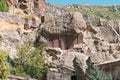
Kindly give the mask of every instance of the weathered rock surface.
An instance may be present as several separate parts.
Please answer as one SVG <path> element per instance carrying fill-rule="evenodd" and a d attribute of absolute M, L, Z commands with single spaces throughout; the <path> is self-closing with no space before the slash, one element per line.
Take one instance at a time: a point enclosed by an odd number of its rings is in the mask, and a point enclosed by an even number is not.
<path fill-rule="evenodd" d="M 58 28 L 59 31 L 61 29 L 69 31 L 73 31 L 77 33 L 79 33 L 86 28 L 86 23 L 84 19 L 83 18 L 82 14 L 77 12 L 73 13 L 66 13 L 62 15 L 60 15 L 60 16 L 55 18 L 54 20 L 50 21 L 45 24 L 47 28 L 48 27 L 53 28 L 51 27 L 55 28 L 53 29 Z"/>
<path fill-rule="evenodd" d="M 46 9 L 47 13 L 45 14 L 49 15 L 52 14 L 50 15 L 58 16 L 62 15 L 67 12 L 68 12 L 68 11 L 64 9 L 60 6 L 52 5 L 48 3 L 45 3 L 48 5 L 46 7 L 47 11 Z"/>
<path fill-rule="evenodd" d="M 54 64 L 54 67 L 50 69 L 50 71 L 48 73 L 48 80 L 54 80 L 58 79 L 56 80 L 64 79 L 69 80 L 72 74 L 73 75 L 77 75 L 79 79 L 82 79 L 86 72 L 86 70 L 88 67 L 86 63 L 86 61 L 88 58 L 89 57 L 84 54 L 76 52 L 65 52 L 59 56 L 59 59 L 55 60 L 52 61 L 52 64 Z M 50 77 L 53 76 L 53 74 L 55 78 Z M 56 65 L 58 66 L 55 66 Z M 73 72 L 75 73 L 72 73 Z M 64 77 L 61 77 L 62 76 Z"/>
<path fill-rule="evenodd" d="M 0 20 L 4 20 L 14 24 L 21 24 L 23 22 L 20 18 L 19 15 L 15 14 L 13 14 L 5 12 L 0 12 Z"/>
<path fill-rule="evenodd" d="M 64 52 L 63 53 L 59 58 L 60 59 L 53 60 L 54 65 L 60 66 L 64 66 L 64 68 L 66 68 L 71 71 L 76 69 L 73 62 L 75 61 L 77 63 L 75 63 L 78 69 L 84 72 L 80 72 L 84 74 L 88 66 L 86 62 L 88 59 L 88 55 L 90 59 L 90 61 L 92 64 L 96 64 L 103 63 L 107 61 L 116 61 L 114 60 L 119 59 L 120 48 L 119 41 L 119 33 L 120 35 L 119 29 L 120 29 L 119 25 L 119 21 L 115 21 L 109 20 L 111 21 L 105 21 L 105 22 L 103 25 L 101 20 L 100 24 L 101 22 L 101 25 L 97 26 L 94 26 L 90 24 L 87 24 L 83 18 L 80 13 L 67 13 L 65 14 L 60 16 L 49 22 L 45 24 L 45 27 L 49 27 L 48 31 L 46 30 L 48 32 L 52 34 L 62 34 L 58 31 L 54 32 L 53 30 L 61 30 L 63 29 L 67 30 L 72 34 L 79 33 L 83 34 L 83 39 L 84 43 L 80 44 L 78 44 L 74 45 L 73 50 Z M 84 75 L 77 75 L 80 76 L 84 77 Z M 49 29 L 53 29 L 51 31 L 51 33 Z M 70 32 L 69 30 L 73 30 L 73 33 L 72 31 Z M 59 61 L 60 63 L 60 64 L 58 63 Z M 70 71 L 65 71 L 68 72 Z M 62 64 L 61 62 L 62 60 Z M 76 52 L 73 52 L 74 51 Z"/>
<path fill-rule="evenodd" d="M 8 31 L 6 32 L 4 31 L 0 32 L 1 39 L 2 41 L 1 45 L 1 49 L 8 51 L 9 51 L 11 57 L 14 57 L 15 56 L 17 47 L 18 47 L 23 44 L 28 43 L 34 43 L 36 38 L 35 35 L 36 37 L 36 33 L 34 32 L 27 33 L 25 32 L 20 31 L 20 32 L 16 30 L 10 30 L 12 31 Z"/>
<path fill-rule="evenodd" d="M 7 0 L 8 5 L 10 9 L 10 13 L 12 9 L 12 13 L 17 13 L 18 14 L 17 10 L 16 9 L 18 9 L 18 10 L 21 9 L 25 14 L 29 14 L 29 15 L 33 14 L 38 16 L 41 17 L 39 16 L 44 16 L 46 11 L 46 7 L 45 2 L 44 0 Z"/>
<path fill-rule="evenodd" d="M 90 56 L 91 62 L 95 64 L 98 63 L 104 62 L 105 61 L 114 60 L 115 59 L 112 55 L 107 52 L 102 52 L 104 53 L 94 53 L 94 54 Z"/>
<path fill-rule="evenodd" d="M 48 63 L 52 65 L 51 66 L 50 71 L 48 76 L 48 80 L 61 80 L 62 78 L 65 80 L 70 80 L 71 76 L 75 75 L 82 79 L 83 76 L 83 79 L 79 80 L 84 80 L 85 72 L 86 74 L 86 70 L 89 66 L 87 64 L 88 57 L 90 58 L 90 62 L 94 64 L 104 63 L 105 61 L 109 61 L 113 60 L 120 59 L 120 21 L 112 21 L 114 20 L 107 21 L 102 21 L 101 19 L 98 25 L 100 26 L 94 26 L 90 23 L 91 24 L 87 24 L 87 21 L 85 21 L 81 13 L 77 12 L 68 12 L 59 8 L 55 8 L 49 5 L 48 4 L 47 9 L 53 9 L 53 11 L 54 15 L 50 16 L 52 18 L 47 21 L 39 26 L 41 28 L 37 31 L 26 32 L 19 30 L 13 30 L 1 31 L 0 34 L 2 40 L 1 49 L 9 51 L 11 56 L 14 57 L 16 52 L 16 48 L 22 44 L 28 43 L 33 43 L 37 40 L 38 47 L 42 42 L 47 44 L 48 40 L 46 39 L 49 37 L 53 38 L 53 35 L 57 35 L 59 40 L 55 39 L 56 40 L 53 42 L 56 46 L 56 43 L 63 39 L 58 36 L 62 34 L 62 35 L 66 37 L 69 37 L 70 39 L 74 39 L 71 35 L 79 36 L 77 35 L 80 34 L 83 36 L 78 39 L 72 40 L 74 41 L 73 42 L 76 40 L 76 42 L 81 39 L 84 41 L 79 44 L 75 43 L 73 49 L 67 50 L 62 50 L 58 47 L 48 47 L 46 48 L 46 52 L 48 60 Z M 45 6 L 46 8 L 44 1 L 42 0 L 33 0 L 30 2 L 29 0 L 25 0 L 25 2 L 14 3 L 19 5 L 15 6 L 20 8 L 27 13 L 27 9 L 28 11 L 29 12 L 34 13 L 38 16 L 44 16 L 46 11 Z M 23 23 L 21 19 L 17 15 L 13 15 L 6 13 L 0 13 L 0 20 L 3 20 L 10 21 L 10 23 L 17 24 L 19 25 Z M 62 45 L 71 44 L 67 41 L 67 38 L 62 40 L 64 41 L 62 42 L 68 42 L 66 44 L 62 43 Z M 12 0 L 8 0 L 9 4 L 9 5 L 13 5 L 13 1 Z M 77 6 L 80 8 L 84 9 L 88 9 L 88 7 Z M 108 10 L 105 7 L 104 10 Z M 32 5 L 27 5 L 30 3 Z M 65 13 L 63 15 L 62 11 L 63 12 Z M 116 10 L 118 9 L 113 8 Z M 83 75 L 79 74 L 82 73 Z M 90 8 L 91 9 L 95 7 Z M 49 14 L 49 12 L 46 13 Z"/>

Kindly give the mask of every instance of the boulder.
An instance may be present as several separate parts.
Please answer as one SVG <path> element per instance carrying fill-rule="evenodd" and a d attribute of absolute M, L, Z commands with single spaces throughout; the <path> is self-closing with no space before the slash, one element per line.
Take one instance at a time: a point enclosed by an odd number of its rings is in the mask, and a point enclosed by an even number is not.
<path fill-rule="evenodd" d="M 72 32 L 77 33 L 79 33 L 86 29 L 86 23 L 84 19 L 83 18 L 82 14 L 78 12 L 68 12 L 64 14 L 57 17 L 54 18 L 56 19 L 49 21 L 49 22 L 45 24 L 47 28 L 49 26 L 51 28 L 56 28 L 54 29 L 59 28 L 61 29 L 59 30 L 63 30 L 63 31 L 61 31 L 62 34 L 63 32 L 65 30 L 70 33 L 74 33 Z M 50 30 L 46 31 L 49 32 L 49 31 Z"/>
<path fill-rule="evenodd" d="M 73 14 L 72 12 L 73 18 L 72 22 L 74 30 L 78 33 L 80 33 L 81 30 L 85 30 L 87 26 L 86 27 L 86 23 L 84 19 L 83 18 L 82 14 L 78 12 L 74 12 Z"/>
<path fill-rule="evenodd" d="M 88 57 L 84 54 L 76 52 L 69 52 L 64 54 L 63 53 L 62 58 L 64 62 L 63 61 L 63 66 L 69 69 L 74 69 L 76 64 L 77 63 L 79 67 L 79 69 L 83 70 L 85 72 L 86 71 L 86 67 L 87 67 L 86 61 Z"/>
<path fill-rule="evenodd" d="M 79 68 L 80 69 L 84 72 L 82 73 L 86 73 L 86 68 L 87 70 L 88 66 L 86 62 L 88 60 L 88 56 L 84 55 L 86 54 L 82 54 L 78 53 L 80 54 L 75 54 L 75 62 L 76 64 Z"/>

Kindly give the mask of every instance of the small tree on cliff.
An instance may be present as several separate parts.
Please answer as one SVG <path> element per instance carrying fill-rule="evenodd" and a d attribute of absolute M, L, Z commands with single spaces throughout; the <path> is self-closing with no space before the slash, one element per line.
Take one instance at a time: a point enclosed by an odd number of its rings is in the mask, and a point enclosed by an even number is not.
<path fill-rule="evenodd" d="M 0 12 L 8 12 L 8 8 L 7 1 L 5 0 L 0 0 Z"/>
<path fill-rule="evenodd" d="M 13 74 L 20 76 L 31 76 L 33 78 L 40 79 L 42 76 L 45 71 L 46 73 L 46 71 L 48 67 L 45 63 L 45 59 L 46 60 L 44 55 L 41 55 L 40 52 L 43 48 L 43 46 L 41 46 L 37 48 L 31 48 L 32 46 L 28 44 L 24 45 L 23 45 L 18 48 L 18 51 L 17 56 L 14 60 L 15 73 Z"/>
<path fill-rule="evenodd" d="M 106 75 L 102 70 L 101 71 L 99 67 L 95 66 L 93 71 L 92 69 L 89 75 L 88 74 L 88 79 L 86 80 L 112 80 L 112 76 L 110 75 Z"/>

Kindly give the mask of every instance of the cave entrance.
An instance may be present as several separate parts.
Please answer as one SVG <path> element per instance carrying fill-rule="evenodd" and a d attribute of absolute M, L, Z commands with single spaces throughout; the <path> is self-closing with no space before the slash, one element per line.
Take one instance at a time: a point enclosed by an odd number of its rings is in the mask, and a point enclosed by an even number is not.
<path fill-rule="evenodd" d="M 71 80 L 77 80 L 77 76 L 76 75 L 72 75 L 71 78 Z"/>

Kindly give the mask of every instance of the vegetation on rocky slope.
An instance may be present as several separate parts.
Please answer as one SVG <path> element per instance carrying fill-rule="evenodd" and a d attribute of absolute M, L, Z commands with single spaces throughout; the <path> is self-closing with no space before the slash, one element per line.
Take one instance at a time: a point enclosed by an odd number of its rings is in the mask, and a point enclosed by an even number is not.
<path fill-rule="evenodd" d="M 14 70 L 11 71 L 11 73 L 19 76 L 26 76 L 24 77 L 29 76 L 33 78 L 40 79 L 42 77 L 43 73 L 45 73 L 48 67 L 45 63 L 45 59 L 46 60 L 44 55 L 43 55 L 39 53 L 43 50 L 43 46 L 42 46 L 38 48 L 34 48 L 36 49 L 31 48 L 31 45 L 27 44 L 28 45 L 23 45 L 18 48 L 17 57 L 14 59 L 13 64 Z"/>
<path fill-rule="evenodd" d="M 110 20 L 115 19 L 120 19 L 120 14 L 119 16 L 120 12 L 120 11 L 106 11 L 92 10 L 87 11 L 83 10 L 79 10 L 79 12 L 81 12 L 85 18 L 86 17 L 97 18 L 101 18 L 109 20 L 112 19 Z"/>
<path fill-rule="evenodd" d="M 112 76 L 110 75 L 106 75 L 100 68 L 96 66 L 96 68 L 95 66 L 93 70 L 91 70 L 90 75 L 89 75 L 87 80 L 112 80 Z"/>
<path fill-rule="evenodd" d="M 120 19 L 120 13 L 119 6 L 117 6 L 118 10 L 115 10 L 117 8 L 113 9 L 115 8 L 112 6 L 99 6 L 93 5 L 95 6 L 91 5 L 86 6 L 88 7 L 84 6 L 83 4 L 83 7 L 79 8 L 77 7 L 81 5 L 70 5 L 72 6 L 68 5 L 67 7 L 69 7 L 68 10 L 74 12 L 81 12 L 86 19 L 86 17 L 89 18 L 87 17 L 94 18 L 101 18 L 109 20 L 112 19 Z M 85 7 L 85 9 L 83 8 Z M 81 9 L 82 8 L 84 9 Z"/>
<path fill-rule="evenodd" d="M 0 49 L 0 80 L 7 80 L 9 73 L 9 68 L 7 63 L 8 57 L 8 52 Z M 1 43 L 2 41 L 0 37 L 0 39 L 0 46 L 1 48 Z"/>
<path fill-rule="evenodd" d="M 7 65 L 6 67 L 7 63 L 6 65 L 8 55 L 9 54 L 5 51 L 0 50 L 0 80 L 7 80 L 8 75 L 9 73 Z"/>
<path fill-rule="evenodd" d="M 8 8 L 6 0 L 0 0 L 0 12 L 8 12 Z"/>

